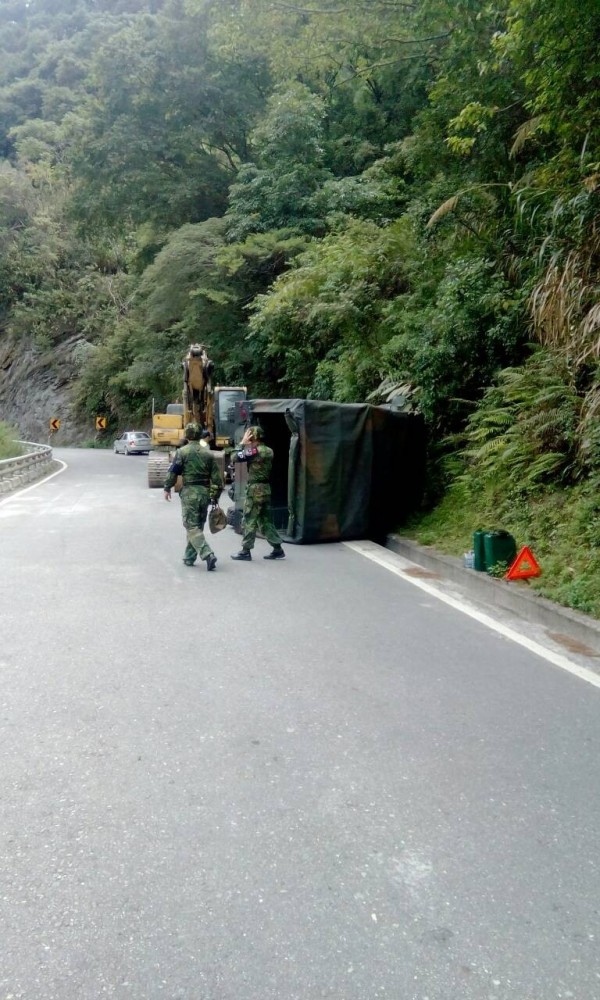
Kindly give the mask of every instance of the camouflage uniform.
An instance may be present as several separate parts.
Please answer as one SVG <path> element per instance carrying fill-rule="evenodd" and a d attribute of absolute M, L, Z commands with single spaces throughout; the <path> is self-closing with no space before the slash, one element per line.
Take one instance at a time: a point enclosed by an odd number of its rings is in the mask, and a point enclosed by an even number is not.
<path fill-rule="evenodd" d="M 183 486 L 180 493 L 182 509 L 182 521 L 187 533 L 187 543 L 184 555 L 184 562 L 189 565 L 193 565 L 199 555 L 202 560 L 208 561 L 214 554 L 203 533 L 209 503 L 218 499 L 223 487 L 221 476 L 216 462 L 210 451 L 197 440 L 192 441 L 178 449 L 169 470 L 164 486 L 165 491 L 170 490 L 175 483 L 178 476 L 183 476 Z"/>
<path fill-rule="evenodd" d="M 234 459 L 248 463 L 248 483 L 246 491 L 243 516 L 243 532 L 242 549 L 248 553 L 254 546 L 257 531 L 260 531 L 275 550 L 281 549 L 282 540 L 273 523 L 271 509 L 271 489 L 269 481 L 274 455 L 272 449 L 258 441 L 245 449 L 234 454 Z"/>

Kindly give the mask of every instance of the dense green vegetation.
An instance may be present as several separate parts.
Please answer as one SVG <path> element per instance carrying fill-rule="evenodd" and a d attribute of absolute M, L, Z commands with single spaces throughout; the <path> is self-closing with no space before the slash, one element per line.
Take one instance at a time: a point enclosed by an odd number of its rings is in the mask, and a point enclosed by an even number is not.
<path fill-rule="evenodd" d="M 422 538 L 462 553 L 475 526 L 506 527 L 534 546 L 546 570 L 541 584 L 549 595 L 600 616 L 600 336 L 598 203 L 600 191 L 600 9 L 596 0 L 379 0 L 296 4 L 257 0 L 0 0 L 0 337 L 33 335 L 43 349 L 73 339 L 80 373 L 74 392 L 82 415 L 106 412 L 114 426 L 147 417 L 153 397 L 159 406 L 177 392 L 182 352 L 192 338 L 207 343 L 223 380 L 245 382 L 253 395 L 299 395 L 343 401 L 391 400 L 424 413 L 432 443 L 428 503 L 437 508 L 412 529 Z"/>

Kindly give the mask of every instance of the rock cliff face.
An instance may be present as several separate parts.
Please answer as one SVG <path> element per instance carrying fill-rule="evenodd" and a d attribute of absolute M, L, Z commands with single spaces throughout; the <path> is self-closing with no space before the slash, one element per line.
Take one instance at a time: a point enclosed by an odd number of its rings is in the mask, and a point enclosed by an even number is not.
<path fill-rule="evenodd" d="M 15 340 L 0 333 L 0 419 L 15 427 L 20 439 L 44 444 L 50 437 L 49 423 L 54 418 L 60 419 L 60 430 L 51 436 L 51 443 L 60 446 L 80 443 L 93 437 L 95 431 L 89 426 L 84 426 L 75 417 L 72 402 L 73 387 L 76 373 L 73 354 L 77 339 L 67 341 L 48 351 L 39 351 L 31 340 Z"/>

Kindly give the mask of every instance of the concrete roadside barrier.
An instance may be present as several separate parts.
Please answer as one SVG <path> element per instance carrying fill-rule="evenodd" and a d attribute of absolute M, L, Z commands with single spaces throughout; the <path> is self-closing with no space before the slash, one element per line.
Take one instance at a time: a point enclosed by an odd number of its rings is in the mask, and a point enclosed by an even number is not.
<path fill-rule="evenodd" d="M 30 442 L 19 441 L 18 443 L 23 450 L 23 454 L 13 458 L 0 460 L 0 495 L 11 492 L 41 478 L 51 470 L 53 459 L 51 446 L 38 444 Z"/>

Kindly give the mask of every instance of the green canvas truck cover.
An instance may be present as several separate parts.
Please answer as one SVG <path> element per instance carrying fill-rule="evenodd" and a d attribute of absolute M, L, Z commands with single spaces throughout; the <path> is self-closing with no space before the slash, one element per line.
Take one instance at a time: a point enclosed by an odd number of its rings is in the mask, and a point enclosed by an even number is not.
<path fill-rule="evenodd" d="M 270 400 L 260 399 L 251 400 L 252 420 L 263 427 L 266 442 L 275 454 L 271 479 L 273 512 L 276 525 L 289 542 L 306 543 L 368 538 L 381 541 L 417 507 L 422 493 L 425 461 L 425 438 L 421 417 L 367 404 L 347 404 L 291 398 Z M 243 488 L 236 491 L 236 505 L 243 503 Z M 245 471 L 238 466 L 243 481 Z"/>

